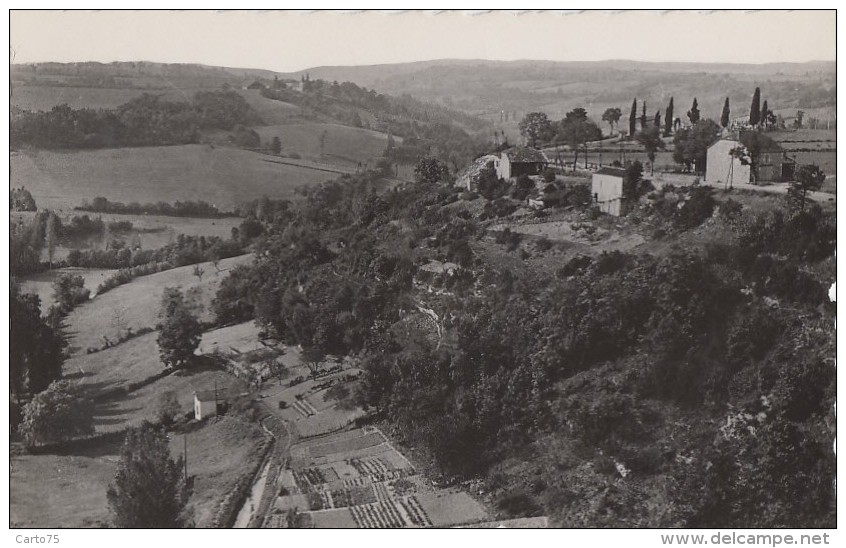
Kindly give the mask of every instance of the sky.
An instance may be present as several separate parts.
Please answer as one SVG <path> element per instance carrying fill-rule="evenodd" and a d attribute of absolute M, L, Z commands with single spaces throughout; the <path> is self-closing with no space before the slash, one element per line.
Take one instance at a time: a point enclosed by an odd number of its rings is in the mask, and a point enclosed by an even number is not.
<path fill-rule="evenodd" d="M 12 62 L 141 61 L 193 63 L 291 72 L 317 66 L 378 64 L 448 58 L 504 60 L 528 59 L 568 61 L 591 61 L 613 59 L 653 61 L 760 63 L 836 60 L 836 20 L 835 11 L 731 11 L 703 12 L 687 11 L 489 12 L 398 12 L 372 11 L 351 13 L 335 11 L 36 11 L 14 10 L 10 12 L 10 42 Z"/>

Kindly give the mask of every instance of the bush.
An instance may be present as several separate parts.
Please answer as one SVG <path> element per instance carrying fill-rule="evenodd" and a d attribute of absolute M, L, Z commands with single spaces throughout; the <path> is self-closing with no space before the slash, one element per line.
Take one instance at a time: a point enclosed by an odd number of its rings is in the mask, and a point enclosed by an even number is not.
<path fill-rule="evenodd" d="M 552 243 L 549 239 L 545 237 L 541 237 L 540 239 L 536 241 L 535 246 L 538 251 L 543 252 L 547 251 L 552 248 Z"/>
<path fill-rule="evenodd" d="M 64 273 L 53 283 L 54 297 L 61 310 L 66 313 L 73 309 L 77 305 L 86 302 L 89 298 L 90 291 L 84 287 L 84 277 L 68 273 Z"/>
<path fill-rule="evenodd" d="M 554 170 L 550 168 L 546 168 L 542 173 L 543 180 L 548 183 L 553 183 L 556 179 L 556 174 Z"/>
<path fill-rule="evenodd" d="M 710 188 L 701 187 L 693 188 L 690 192 L 689 197 L 681 208 L 676 209 L 673 220 L 673 224 L 677 227 L 683 229 L 688 229 L 696 227 L 712 216 L 715 206 L 715 202 L 712 196 L 712 192 Z"/>
<path fill-rule="evenodd" d="M 593 260 L 590 256 L 580 255 L 571 259 L 562 267 L 556 273 L 559 278 L 565 278 L 582 273 L 586 268 L 592 264 Z"/>
<path fill-rule="evenodd" d="M 155 414 L 157 422 L 167 428 L 173 425 L 176 418 L 182 413 L 182 409 L 178 401 L 174 391 L 165 391 L 160 396 L 157 403 Z"/>

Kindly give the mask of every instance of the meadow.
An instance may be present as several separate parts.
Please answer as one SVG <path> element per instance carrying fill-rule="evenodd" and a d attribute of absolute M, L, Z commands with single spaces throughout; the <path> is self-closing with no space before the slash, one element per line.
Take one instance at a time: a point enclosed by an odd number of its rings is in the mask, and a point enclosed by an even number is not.
<path fill-rule="evenodd" d="M 274 137 L 280 137 L 283 154 L 295 153 L 305 158 L 346 166 L 356 166 L 361 162 L 381 156 L 387 145 L 387 134 L 361 128 L 356 128 L 337 124 L 300 121 L 296 123 L 263 126 L 254 128 L 261 137 L 263 143 L 268 142 Z M 324 153 L 321 155 L 320 138 L 325 132 Z M 401 139 L 395 138 L 396 142 L 400 143 Z"/>
<path fill-rule="evenodd" d="M 193 304 L 200 320 L 207 321 L 212 319 L 209 305 L 217 290 L 219 284 L 234 266 L 252 261 L 252 254 L 221 260 L 218 265 L 219 273 L 211 263 L 202 263 L 198 266 L 205 271 L 201 280 L 194 276 L 194 266 L 186 266 L 137 278 L 130 283 L 115 288 L 74 309 L 68 316 L 70 345 L 83 354 L 89 347 L 100 348 L 104 341 L 104 337 L 114 340 L 128 328 L 136 330 L 146 327 L 153 327 L 156 323 L 162 295 L 166 287 L 181 287 L 188 301 Z"/>
<path fill-rule="evenodd" d="M 79 205 L 98 196 L 125 203 L 173 202 L 202 199 L 223 210 L 230 210 L 241 203 L 265 196 L 272 198 L 291 198 L 300 185 L 312 185 L 334 178 L 333 174 L 299 167 L 262 161 L 266 156 L 254 152 L 232 148 L 200 144 L 164 147 L 129 148 L 76 151 L 29 151 L 13 153 L 11 157 L 11 186 L 24 186 L 31 192 L 39 208 L 65 208 Z"/>

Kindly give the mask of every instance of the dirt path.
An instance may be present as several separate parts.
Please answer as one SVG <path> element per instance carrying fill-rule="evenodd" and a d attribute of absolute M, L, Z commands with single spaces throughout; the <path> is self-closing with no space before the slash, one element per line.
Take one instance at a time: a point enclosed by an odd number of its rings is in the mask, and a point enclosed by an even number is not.
<path fill-rule="evenodd" d="M 290 459 L 290 450 L 293 440 L 291 431 L 286 422 L 278 417 L 271 408 L 262 402 L 260 405 L 267 414 L 262 423 L 262 428 L 274 439 L 271 454 L 265 467 L 240 512 L 236 521 L 235 527 L 250 528 L 258 528 L 262 527 L 273 504 L 279 493 L 278 480 L 281 472 L 287 465 Z"/>

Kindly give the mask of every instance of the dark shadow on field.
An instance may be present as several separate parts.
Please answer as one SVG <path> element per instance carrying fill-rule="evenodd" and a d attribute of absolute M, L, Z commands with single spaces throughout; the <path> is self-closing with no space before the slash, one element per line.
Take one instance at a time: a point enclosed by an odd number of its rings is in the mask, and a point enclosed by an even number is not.
<path fill-rule="evenodd" d="M 37 455 L 50 454 L 64 456 L 77 456 L 94 458 L 108 456 L 118 456 L 125 437 L 125 433 L 123 430 L 83 439 L 79 439 L 59 444 L 54 444 L 33 448 L 28 451 L 32 454 Z"/>

